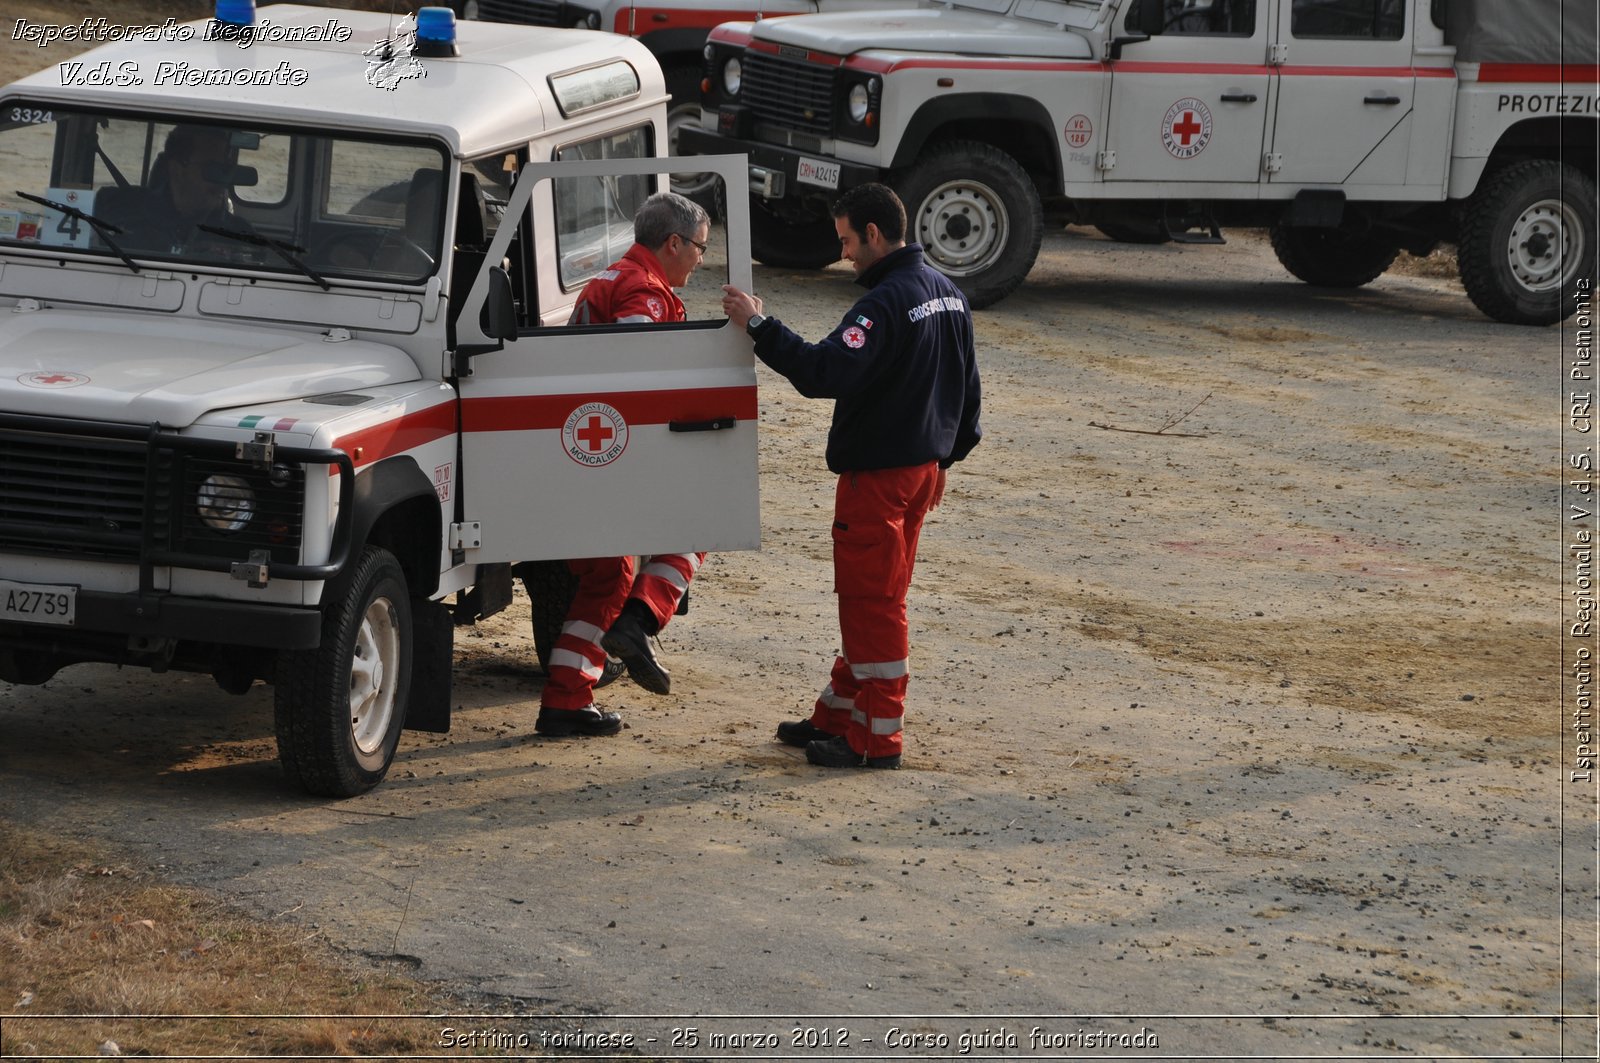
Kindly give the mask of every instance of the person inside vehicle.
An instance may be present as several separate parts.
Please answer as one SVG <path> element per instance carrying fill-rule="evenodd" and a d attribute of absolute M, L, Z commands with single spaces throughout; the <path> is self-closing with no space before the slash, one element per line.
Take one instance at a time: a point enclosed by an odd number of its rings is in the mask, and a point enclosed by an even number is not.
<path fill-rule="evenodd" d="M 242 178 L 253 178 L 253 171 L 236 166 L 228 128 L 199 125 L 177 125 L 168 133 L 162 152 L 152 168 L 152 183 L 137 200 L 114 195 L 124 189 L 106 189 L 100 193 L 96 211 L 106 220 L 124 229 L 117 241 L 132 251 L 239 259 L 256 257 L 257 250 L 251 245 L 200 229 L 201 225 L 253 235 L 253 226 L 233 212 L 233 185 Z"/>
<path fill-rule="evenodd" d="M 648 556 L 635 579 L 633 557 L 575 559 L 568 562 L 579 583 L 552 655 L 535 730 L 547 736 L 616 734 L 622 727 L 620 714 L 597 709 L 591 697 L 609 654 L 622 660 L 635 683 L 655 694 L 668 694 L 671 676 L 656 658 L 649 641 L 675 613 L 706 553 L 687 553 Z M 711 222 L 706 211 L 691 200 L 670 191 L 650 195 L 635 213 L 635 242 L 625 256 L 589 281 L 574 308 L 568 324 L 654 324 L 686 320 L 685 307 L 674 290 L 685 285 L 705 255 Z"/>

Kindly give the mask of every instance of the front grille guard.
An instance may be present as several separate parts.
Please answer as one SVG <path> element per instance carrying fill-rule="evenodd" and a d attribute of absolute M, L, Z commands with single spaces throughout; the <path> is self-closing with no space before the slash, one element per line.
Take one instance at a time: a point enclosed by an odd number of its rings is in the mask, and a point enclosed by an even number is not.
<path fill-rule="evenodd" d="M 238 442 L 195 438 L 163 430 L 159 424 L 133 425 L 74 419 L 0 413 L 0 429 L 58 436 L 74 436 L 142 443 L 146 449 L 144 511 L 138 562 L 142 594 L 154 591 L 154 567 L 163 566 L 232 574 L 235 565 L 249 562 L 249 557 L 229 558 L 175 550 L 167 540 L 178 533 L 174 526 L 160 520 L 157 512 L 163 454 L 180 454 L 237 460 Z M 337 466 L 339 473 L 337 513 L 327 562 L 317 565 L 274 563 L 268 565 L 270 578 L 298 581 L 322 581 L 337 578 L 349 561 L 353 519 L 354 468 L 349 455 L 342 450 L 301 447 L 274 446 L 274 460 L 290 463 Z M 0 521 L 0 534 L 23 530 L 22 522 Z"/>

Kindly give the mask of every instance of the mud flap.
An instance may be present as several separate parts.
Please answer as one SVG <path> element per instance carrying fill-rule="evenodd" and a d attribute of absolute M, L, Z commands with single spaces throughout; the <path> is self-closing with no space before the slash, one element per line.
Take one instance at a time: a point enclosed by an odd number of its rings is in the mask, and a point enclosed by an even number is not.
<path fill-rule="evenodd" d="M 412 652 L 411 686 L 404 725 L 406 729 L 442 733 L 450 731 L 454 623 L 449 609 L 444 603 L 412 599 L 414 637 Z"/>

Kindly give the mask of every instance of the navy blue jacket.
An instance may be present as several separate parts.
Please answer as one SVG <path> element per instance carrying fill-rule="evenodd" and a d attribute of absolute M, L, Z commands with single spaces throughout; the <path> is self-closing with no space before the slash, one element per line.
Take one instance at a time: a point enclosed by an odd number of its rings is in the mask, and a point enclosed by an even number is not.
<path fill-rule="evenodd" d="M 947 278 L 925 264 L 922 247 L 914 243 L 893 251 L 864 271 L 857 281 L 869 289 L 825 339 L 812 345 L 775 319 L 758 330 L 754 352 L 769 366 L 787 378 L 806 397 L 836 399 L 826 454 L 827 466 L 836 473 L 906 467 L 937 460 L 944 469 L 965 457 L 980 440 L 980 388 L 971 315 L 966 299 Z"/>

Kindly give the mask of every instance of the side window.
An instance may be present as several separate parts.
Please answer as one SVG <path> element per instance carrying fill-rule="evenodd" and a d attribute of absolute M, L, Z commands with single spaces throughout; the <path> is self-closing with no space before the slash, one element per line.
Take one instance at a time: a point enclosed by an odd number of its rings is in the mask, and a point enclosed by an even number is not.
<path fill-rule="evenodd" d="M 492 153 L 463 160 L 460 192 L 455 219 L 451 303 L 458 307 L 462 305 L 483 263 L 488 247 L 502 226 L 507 223 L 506 212 L 518 174 L 527 160 L 527 152 L 523 150 Z M 512 283 L 519 328 L 534 325 L 529 316 L 535 304 L 532 269 L 529 261 L 529 250 L 522 238 L 522 230 L 517 228 L 502 262 Z"/>
<path fill-rule="evenodd" d="M 1404 0 L 1292 0 L 1290 30 L 1292 37 L 1376 40 L 1398 40 L 1403 37 L 1405 28 Z"/>
<path fill-rule="evenodd" d="M 555 216 L 559 282 L 564 292 L 575 293 L 589 280 L 627 252 L 633 241 L 633 219 L 637 209 L 653 191 L 651 178 L 644 174 L 619 177 L 558 178 L 554 183 Z M 554 157 L 559 161 L 650 157 L 653 153 L 651 127 L 643 126 L 557 149 Z"/>
<path fill-rule="evenodd" d="M 1177 36 L 1231 36 L 1248 37 L 1254 35 L 1256 22 L 1256 0 L 1137 0 L 1129 8 L 1124 24 L 1131 32 L 1137 27 L 1140 5 L 1148 3 L 1162 4 L 1164 13 L 1163 34 Z"/>

